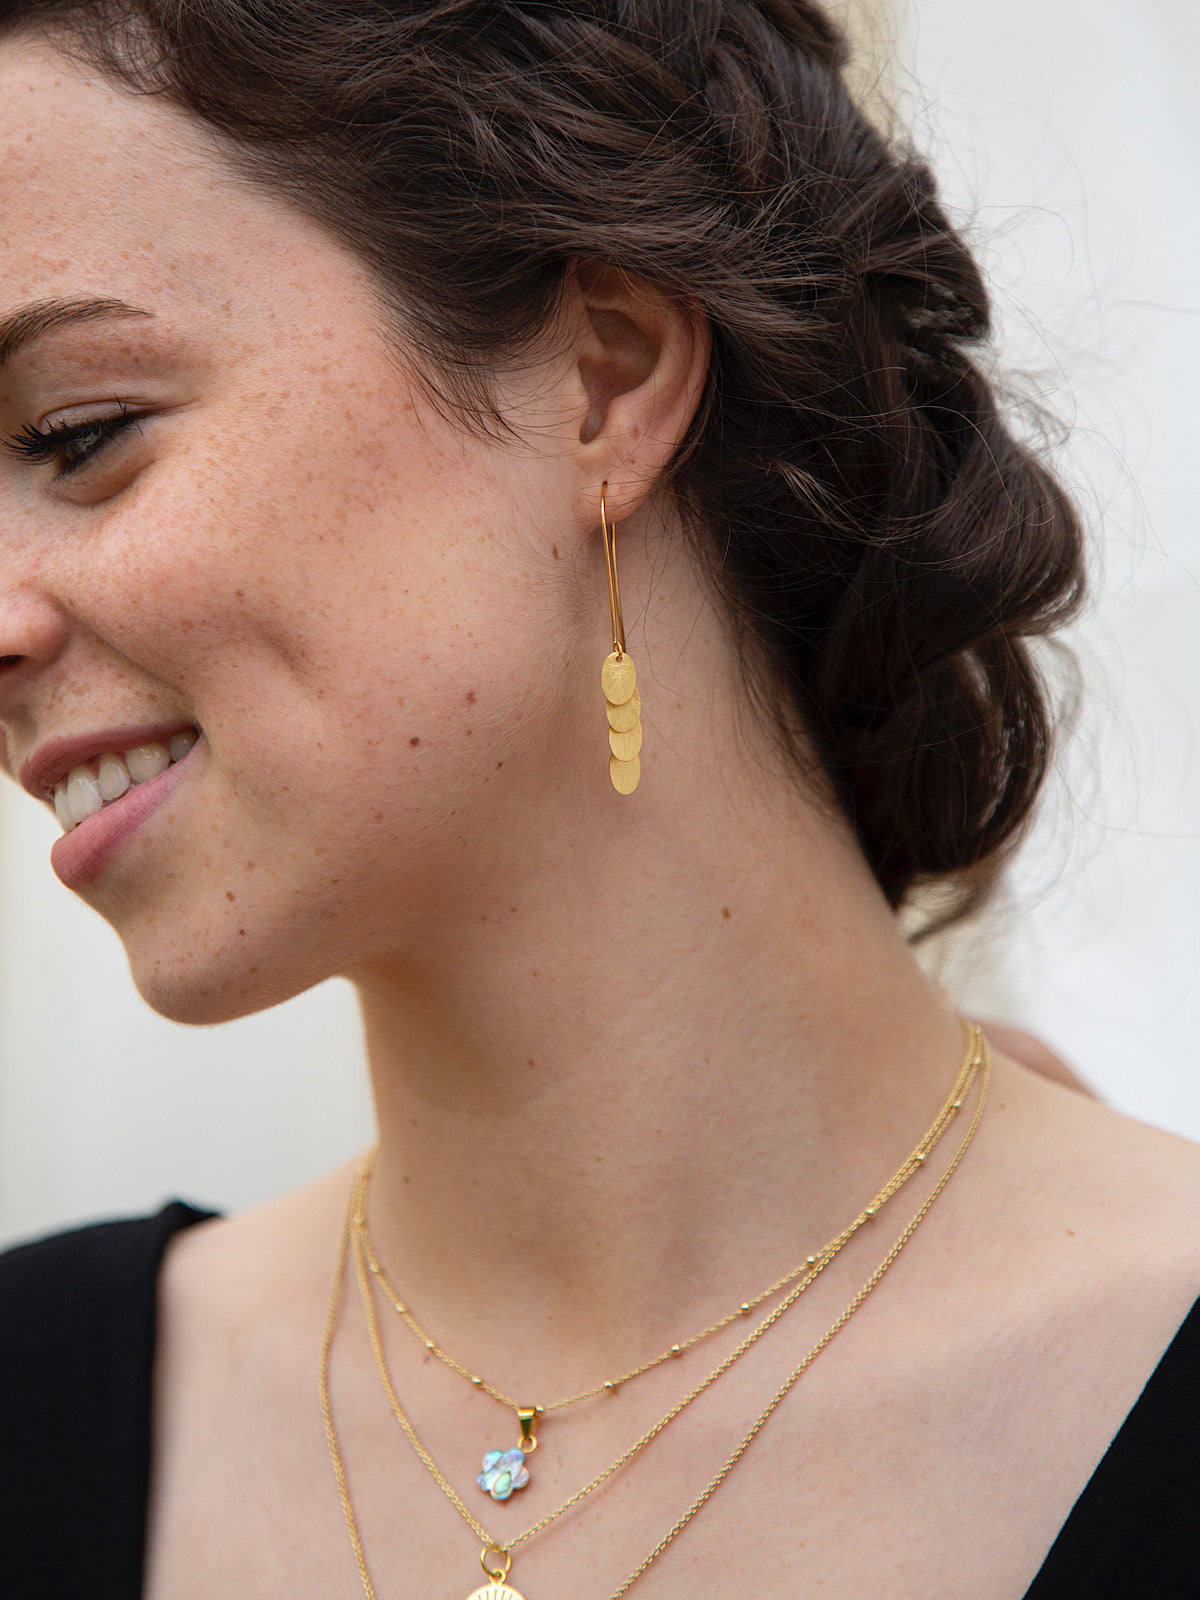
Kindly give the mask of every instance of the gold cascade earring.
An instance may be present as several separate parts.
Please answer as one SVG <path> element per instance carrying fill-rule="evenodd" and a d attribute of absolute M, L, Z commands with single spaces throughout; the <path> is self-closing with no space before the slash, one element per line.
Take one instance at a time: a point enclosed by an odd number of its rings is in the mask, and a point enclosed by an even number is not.
<path fill-rule="evenodd" d="M 642 744 L 641 701 L 636 685 L 636 669 L 626 650 L 616 565 L 615 528 L 606 515 L 606 480 L 600 490 L 600 507 L 611 611 L 613 649 L 603 664 L 601 678 L 606 704 L 610 747 L 609 774 L 613 786 L 619 794 L 630 795 L 637 787 L 641 776 L 640 753 Z"/>

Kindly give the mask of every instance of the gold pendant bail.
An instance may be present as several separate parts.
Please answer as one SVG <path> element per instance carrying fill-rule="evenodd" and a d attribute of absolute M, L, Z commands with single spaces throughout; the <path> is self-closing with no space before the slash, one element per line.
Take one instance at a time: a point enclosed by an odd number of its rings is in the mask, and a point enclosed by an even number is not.
<path fill-rule="evenodd" d="M 517 1407 L 517 1414 L 521 1430 L 521 1441 L 519 1447 L 527 1456 L 537 1448 L 537 1440 L 535 1432 L 540 1411 L 537 1406 L 531 1407 Z"/>
<path fill-rule="evenodd" d="M 512 1554 L 510 1549 L 493 1544 L 483 1546 L 480 1558 L 483 1571 L 494 1584 L 503 1585 L 511 1568 Z M 493 1561 L 498 1564 L 493 1566 Z"/>

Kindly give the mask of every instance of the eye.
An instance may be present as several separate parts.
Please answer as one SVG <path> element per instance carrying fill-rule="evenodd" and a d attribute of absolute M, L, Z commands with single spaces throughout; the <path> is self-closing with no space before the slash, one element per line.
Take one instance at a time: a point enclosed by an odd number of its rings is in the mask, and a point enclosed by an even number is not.
<path fill-rule="evenodd" d="M 140 427 L 141 418 L 123 406 L 117 414 L 76 423 L 55 423 L 39 428 L 28 423 L 18 434 L 10 436 L 3 441 L 5 448 L 31 462 L 57 462 L 56 480 L 63 478 L 87 465 L 112 441 L 128 429 Z"/>

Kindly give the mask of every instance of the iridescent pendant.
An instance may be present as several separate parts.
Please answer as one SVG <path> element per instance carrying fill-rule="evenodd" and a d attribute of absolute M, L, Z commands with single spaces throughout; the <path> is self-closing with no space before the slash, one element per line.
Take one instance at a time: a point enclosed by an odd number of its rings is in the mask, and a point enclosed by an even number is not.
<path fill-rule="evenodd" d="M 528 1484 L 530 1477 L 525 1461 L 537 1447 L 536 1428 L 540 1412 L 536 1406 L 523 1406 L 516 1409 L 521 1432 L 521 1442 L 519 1446 L 503 1451 L 494 1450 L 487 1452 L 483 1460 L 483 1470 L 477 1479 L 477 1485 L 497 1502 L 504 1502 L 515 1492 Z"/>
<path fill-rule="evenodd" d="M 506 1501 L 514 1492 L 526 1486 L 529 1481 L 529 1473 L 525 1465 L 525 1452 L 519 1448 L 513 1448 L 502 1452 L 497 1450 L 488 1451 L 483 1460 L 483 1470 L 477 1479 L 478 1486 L 498 1502 Z"/>

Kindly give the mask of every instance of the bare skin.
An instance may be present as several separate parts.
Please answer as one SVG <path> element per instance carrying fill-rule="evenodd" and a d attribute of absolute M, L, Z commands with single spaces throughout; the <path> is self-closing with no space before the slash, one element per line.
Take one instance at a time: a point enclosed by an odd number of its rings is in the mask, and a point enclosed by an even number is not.
<path fill-rule="evenodd" d="M 1093 1091 L 1066 1062 L 1046 1045 L 1044 1041 L 1026 1031 L 1008 1025 L 988 1022 L 987 1027 L 988 1036 L 994 1048 L 1003 1052 L 1023 1066 L 1051 1081 L 1091 1096 Z"/>
<path fill-rule="evenodd" d="M 205 133 L 165 106 L 88 81 L 44 44 L 0 43 L 0 317 L 53 296 L 112 298 L 151 313 L 60 325 L 0 369 L 1 431 L 129 411 L 140 419 L 77 470 L 0 457 L 0 712 L 14 773 L 54 739 L 159 720 L 202 731 L 172 794 L 78 891 L 118 929 L 148 1003 L 177 1020 L 212 1023 L 274 1003 L 335 972 L 354 979 L 362 997 L 381 1139 L 370 1217 L 387 1268 L 447 1347 L 505 1388 L 543 1399 L 625 1369 L 729 1309 L 840 1229 L 905 1155 L 947 1092 L 961 1055 L 960 1024 L 919 972 L 842 818 L 787 769 L 746 707 L 725 631 L 654 486 L 697 405 L 708 358 L 707 329 L 649 287 L 581 268 L 552 339 L 497 387 L 520 438 L 496 441 L 449 423 L 421 394 L 359 264 L 313 223 L 237 178 Z M 897 1266 L 803 1380 L 713 1500 L 636 1587 L 648 1600 L 695 1593 L 1019 1599 L 1093 1467 L 1200 1288 L 1200 1154 L 1000 1058 L 978 1140 Z M 148 1600 L 353 1595 L 358 1585 L 315 1406 L 315 1354 L 350 1172 L 251 1215 L 194 1229 L 173 1247 L 163 1281 Z M 855 1292 L 936 1175 L 937 1161 L 758 1348 L 586 1508 L 519 1553 L 512 1580 L 527 1595 L 609 1596 L 709 1478 L 780 1381 Z M 468 1594 L 482 1579 L 475 1542 L 401 1438 L 381 1398 L 357 1307 L 347 1298 L 334 1351 L 333 1399 L 377 1594 Z M 478 1501 L 498 1535 L 533 1521 L 623 1449 L 730 1346 L 727 1335 L 545 1431 L 533 1485 L 505 1507 Z M 393 1316 L 384 1328 L 397 1381 L 424 1439 L 466 1495 L 485 1447 L 511 1443 L 512 1419 L 430 1359 Z M 609 646 L 597 502 L 602 481 L 617 520 L 629 648 L 639 667 L 647 741 L 643 787 L 626 801 L 607 785 L 598 667 Z"/>

